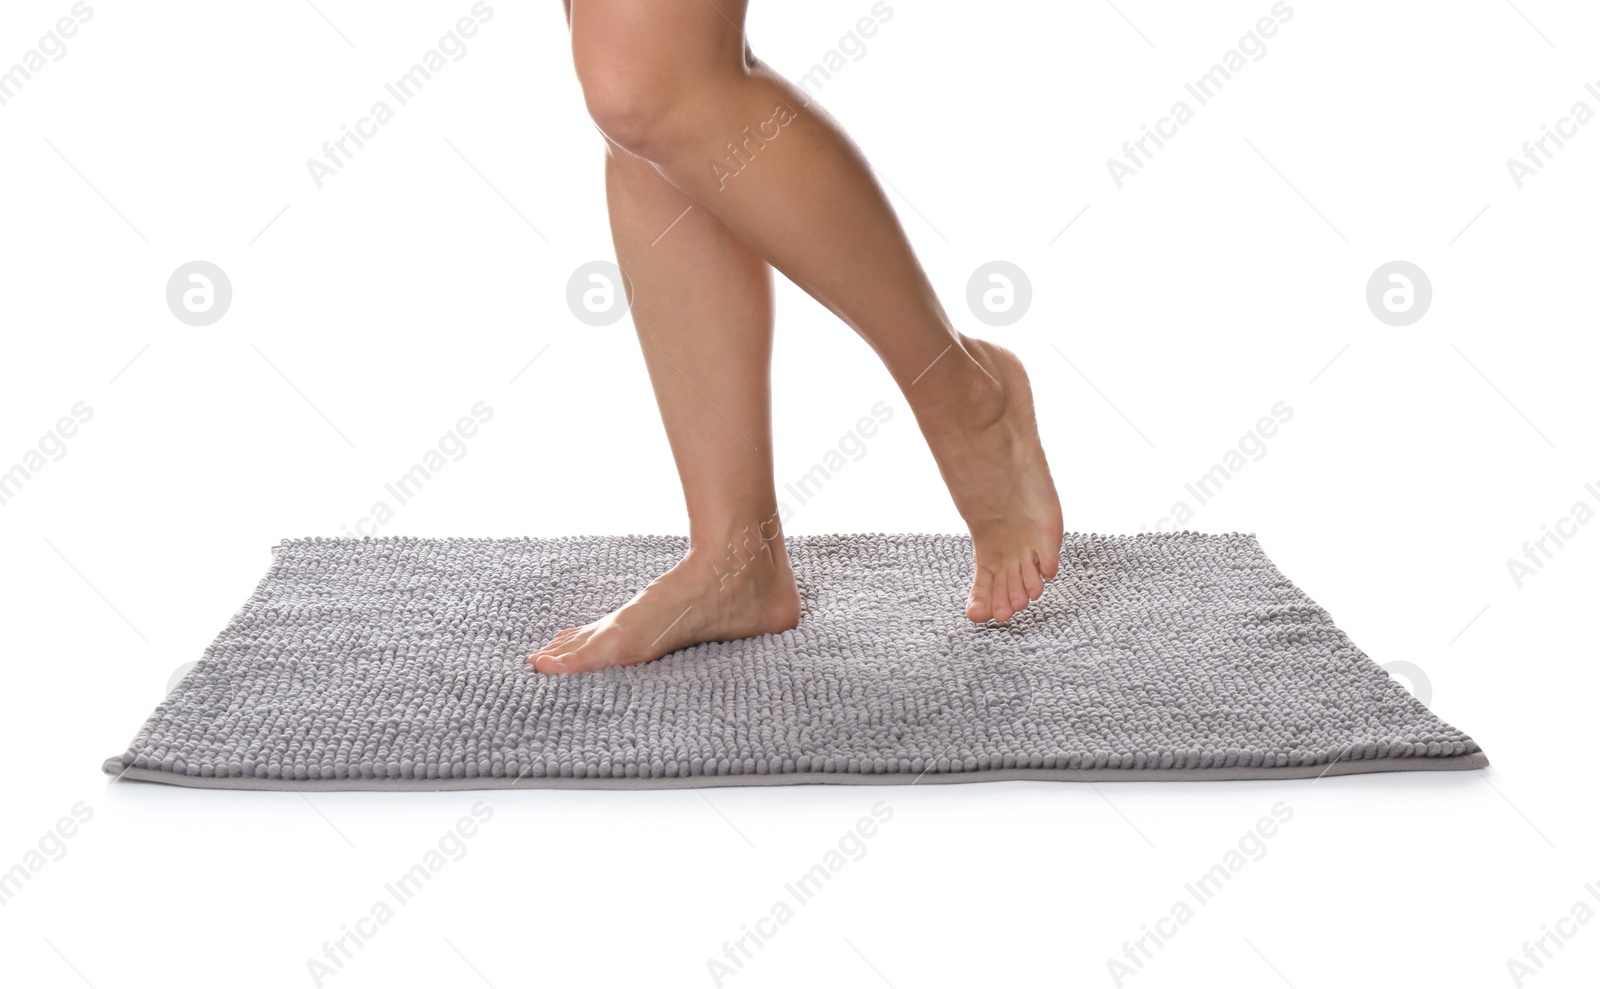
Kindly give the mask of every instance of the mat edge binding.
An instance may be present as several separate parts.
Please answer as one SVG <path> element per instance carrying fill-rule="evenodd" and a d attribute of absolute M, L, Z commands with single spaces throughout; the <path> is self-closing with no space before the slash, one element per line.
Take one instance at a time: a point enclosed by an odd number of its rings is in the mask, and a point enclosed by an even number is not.
<path fill-rule="evenodd" d="M 1090 769 L 998 769 L 937 773 L 842 773 L 816 772 L 663 778 L 613 777 L 553 777 L 367 780 L 291 780 L 236 777 L 202 777 L 125 766 L 121 755 L 106 759 L 101 770 L 114 781 L 131 780 L 202 789 L 270 791 L 429 792 L 466 790 L 551 789 L 641 790 L 809 784 L 838 785 L 909 785 L 922 781 L 939 784 L 1021 781 L 1073 782 L 1250 781 L 1299 779 L 1414 771 L 1468 771 L 1486 768 L 1490 762 L 1482 750 L 1455 756 L 1389 757 L 1335 762 L 1319 769 L 1317 765 L 1278 767 L 1220 767 L 1160 770 Z"/>

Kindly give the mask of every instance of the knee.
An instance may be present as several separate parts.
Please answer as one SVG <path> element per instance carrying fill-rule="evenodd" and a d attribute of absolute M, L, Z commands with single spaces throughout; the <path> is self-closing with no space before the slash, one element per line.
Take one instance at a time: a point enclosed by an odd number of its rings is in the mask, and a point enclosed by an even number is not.
<path fill-rule="evenodd" d="M 594 123 L 610 141 L 640 157 L 659 162 L 695 140 L 698 133 L 713 121 L 712 109 L 716 99 L 715 84 L 708 80 L 705 72 L 670 66 L 653 66 L 647 61 L 629 58 L 627 51 L 610 51 L 578 56 L 576 65 L 586 107 Z"/>
<path fill-rule="evenodd" d="M 596 127 L 611 141 L 629 151 L 647 158 L 646 149 L 655 152 L 666 138 L 672 105 L 663 91 L 650 85 L 644 76 L 626 71 L 618 73 L 599 72 L 580 73 L 580 81 L 587 110 Z"/>

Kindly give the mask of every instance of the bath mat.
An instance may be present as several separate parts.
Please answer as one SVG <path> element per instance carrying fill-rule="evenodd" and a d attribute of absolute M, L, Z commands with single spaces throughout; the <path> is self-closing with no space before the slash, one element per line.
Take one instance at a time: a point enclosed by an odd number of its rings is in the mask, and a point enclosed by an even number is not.
<path fill-rule="evenodd" d="M 800 625 L 781 634 L 689 647 L 649 664 L 580 675 L 539 675 L 523 659 L 559 629 L 602 617 L 683 556 L 684 537 L 631 536 L 528 539 L 316 538 L 282 541 L 253 595 L 104 772 L 126 779 L 215 788 L 417 790 L 523 787 L 636 788 L 804 783 L 923 784 L 997 780 L 1210 780 L 1302 777 L 1399 770 L 1461 770 L 1488 765 L 1476 742 L 1429 711 L 1350 641 L 1326 612 L 1277 570 L 1252 534 L 1179 532 L 1119 536 L 1068 534 L 1058 576 L 1032 606 L 1009 621 L 974 625 L 963 616 L 972 556 L 967 536 L 912 534 L 797 535 L 786 539 L 804 603 Z"/>

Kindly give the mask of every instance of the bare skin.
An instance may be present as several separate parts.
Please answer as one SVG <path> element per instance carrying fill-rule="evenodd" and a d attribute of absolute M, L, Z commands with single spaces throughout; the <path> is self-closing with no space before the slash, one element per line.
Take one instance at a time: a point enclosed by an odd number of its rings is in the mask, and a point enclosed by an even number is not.
<path fill-rule="evenodd" d="M 778 522 L 771 450 L 772 269 L 780 271 L 850 325 L 882 359 L 911 408 L 974 542 L 974 577 L 965 613 L 971 621 L 1007 620 L 1038 597 L 1056 574 L 1063 528 L 1061 510 L 1037 431 L 1027 375 L 1014 353 L 958 332 L 950 323 L 869 165 L 830 116 L 752 55 L 741 32 L 747 0 L 567 0 L 574 58 L 590 113 L 605 139 L 608 207 L 619 266 L 630 280 L 633 318 L 683 487 L 690 523 L 688 555 L 617 611 L 590 624 L 562 631 L 529 658 L 541 673 L 569 673 L 649 661 L 691 644 L 782 632 L 800 621 L 800 602 Z"/>

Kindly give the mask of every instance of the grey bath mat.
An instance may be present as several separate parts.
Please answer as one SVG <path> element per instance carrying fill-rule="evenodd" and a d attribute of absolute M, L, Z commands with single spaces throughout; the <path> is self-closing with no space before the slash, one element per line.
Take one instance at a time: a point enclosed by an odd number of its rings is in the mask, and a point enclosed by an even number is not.
<path fill-rule="evenodd" d="M 1473 739 L 1436 717 L 1357 648 L 1324 611 L 1275 568 L 1252 535 L 1183 532 L 1118 536 L 1068 535 L 1059 575 L 1038 602 L 1008 623 L 971 624 L 962 616 L 971 558 L 967 536 L 877 534 L 788 537 L 805 607 L 800 626 L 784 634 L 690 647 L 650 664 L 573 676 L 538 675 L 523 659 L 559 629 L 603 616 L 681 558 L 685 538 L 632 536 L 541 539 L 307 539 L 282 542 L 254 594 L 105 772 L 125 778 L 213 788 L 422 790 L 509 787 L 656 787 L 823 783 L 937 783 L 1016 779 L 1079 781 L 1287 778 L 1380 771 L 1477 769 L 1488 763 Z"/>

